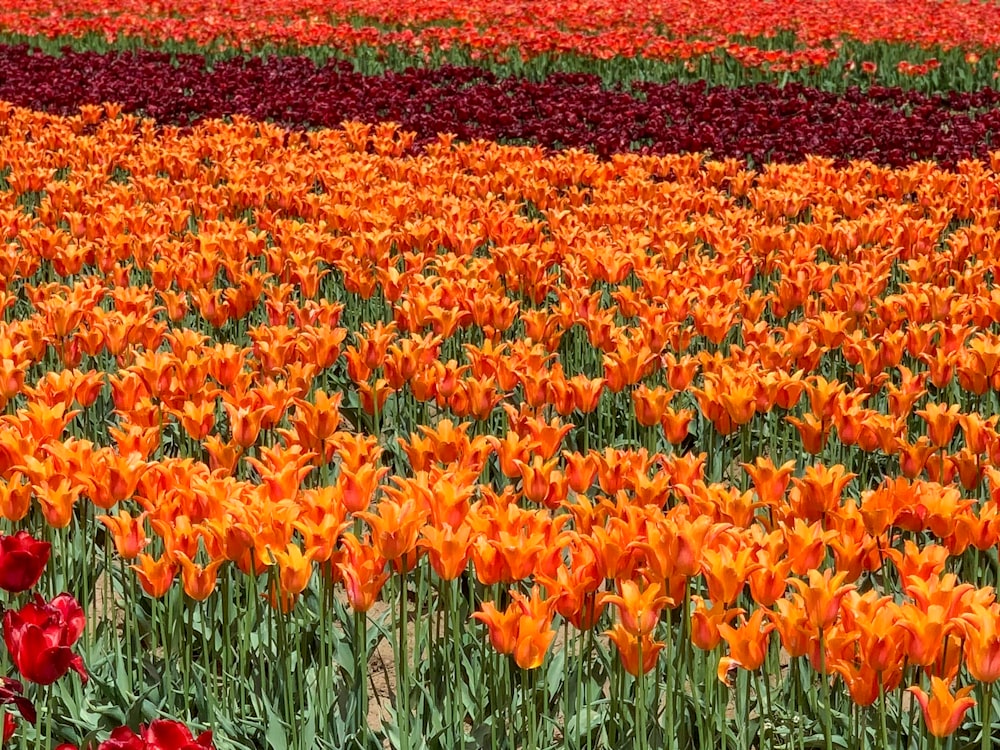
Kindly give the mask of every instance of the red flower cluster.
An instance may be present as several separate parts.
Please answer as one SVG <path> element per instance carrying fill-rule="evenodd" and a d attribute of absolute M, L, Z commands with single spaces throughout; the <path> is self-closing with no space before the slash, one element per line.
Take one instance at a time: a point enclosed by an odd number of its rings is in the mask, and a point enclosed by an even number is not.
<path fill-rule="evenodd" d="M 143 0 L 95 0 L 87 4 L 88 13 L 81 13 L 78 3 L 67 0 L 23 0 L 0 7 L 0 29 L 25 35 L 78 36 L 93 32 L 110 39 L 122 34 L 153 40 L 191 40 L 202 44 L 221 41 L 244 49 L 265 44 L 328 45 L 349 52 L 362 45 L 393 46 L 414 50 L 466 47 L 483 56 L 516 48 L 523 58 L 570 52 L 604 59 L 617 55 L 685 59 L 735 47 L 734 38 L 773 37 L 777 31 L 793 31 L 805 49 L 784 54 L 747 45 L 745 54 L 756 60 L 768 55 L 794 63 L 824 57 L 824 43 L 850 38 L 865 42 L 891 41 L 923 46 L 992 48 L 999 43 L 1000 7 L 993 3 L 971 3 L 960 0 L 835 0 L 821 5 L 806 0 L 766 3 L 755 0 L 704 0 L 694 3 L 671 0 L 642 4 L 603 0 L 497 3 L 490 0 L 467 0 L 461 3 L 390 0 L 376 4 L 357 0 L 165 0 L 153 4 Z"/>
<path fill-rule="evenodd" d="M 2 618 L 4 641 L 14 666 L 25 680 L 42 685 L 52 684 L 72 668 L 86 681 L 87 675 L 81 657 L 70 650 L 83 632 L 85 620 L 84 612 L 77 601 L 67 592 L 47 602 L 38 594 L 19 610 L 7 610 Z M 11 536 L 0 535 L 0 588 L 10 593 L 21 593 L 33 588 L 39 581 L 51 555 L 51 544 L 34 538 L 26 531 L 22 530 Z M 25 720 L 34 723 L 37 717 L 33 703 L 23 696 L 22 682 L 0 676 L 0 706 L 13 705 Z M 12 713 L 3 712 L 0 744 L 6 744 L 16 731 L 17 722 Z"/>

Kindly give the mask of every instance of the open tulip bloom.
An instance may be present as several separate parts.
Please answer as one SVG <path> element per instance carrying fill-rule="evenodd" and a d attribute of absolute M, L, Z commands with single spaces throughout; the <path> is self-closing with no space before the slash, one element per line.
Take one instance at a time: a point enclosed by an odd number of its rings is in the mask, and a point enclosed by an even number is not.
<path fill-rule="evenodd" d="M 88 676 L 81 657 L 71 650 L 84 630 L 84 612 L 73 597 L 68 594 L 61 594 L 48 603 L 37 593 L 34 600 L 27 603 L 18 610 L 9 610 L 4 614 L 3 623 L 4 640 L 10 657 L 18 671 L 24 679 L 39 685 L 50 685 L 72 669 L 77 672 L 85 684 Z"/>

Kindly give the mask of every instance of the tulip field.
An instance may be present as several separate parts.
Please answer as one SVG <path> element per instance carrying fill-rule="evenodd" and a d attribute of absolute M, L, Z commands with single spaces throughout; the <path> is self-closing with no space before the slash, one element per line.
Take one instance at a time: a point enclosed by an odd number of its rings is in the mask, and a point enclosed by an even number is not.
<path fill-rule="evenodd" d="M 380 0 L 0 0 L 0 747 L 21 750 L 987 750 L 1000 736 L 1000 244 L 1000 4 L 953 0 L 662 0 L 641 4 L 604 0 Z"/>

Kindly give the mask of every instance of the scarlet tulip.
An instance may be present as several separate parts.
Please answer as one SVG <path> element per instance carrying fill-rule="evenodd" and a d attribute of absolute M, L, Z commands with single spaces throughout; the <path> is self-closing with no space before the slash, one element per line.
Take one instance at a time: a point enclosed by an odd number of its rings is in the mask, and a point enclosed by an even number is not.
<path fill-rule="evenodd" d="M 11 536 L 0 535 L 0 588 L 11 593 L 23 592 L 33 587 L 39 580 L 49 559 L 51 551 L 51 543 L 34 539 L 27 531 L 22 530 Z"/>
<path fill-rule="evenodd" d="M 81 657 L 72 653 L 71 648 L 82 634 L 85 620 L 82 608 L 69 594 L 61 594 L 50 602 L 46 602 L 38 595 L 18 611 L 8 610 L 3 619 L 4 640 L 14 665 L 25 679 L 40 685 L 49 685 L 59 679 L 71 668 L 79 673 L 85 683 L 87 676 Z"/>
<path fill-rule="evenodd" d="M 110 738 L 99 745 L 97 750 L 209 750 L 214 748 L 211 731 L 204 732 L 195 738 L 189 728 L 179 722 L 165 719 L 156 719 L 147 727 L 141 727 L 138 733 L 125 726 L 113 730 Z"/>
<path fill-rule="evenodd" d="M 2 744 L 6 744 L 11 738 L 16 730 L 17 726 L 16 721 L 12 715 L 8 713 L 4 713 L 2 731 Z"/>

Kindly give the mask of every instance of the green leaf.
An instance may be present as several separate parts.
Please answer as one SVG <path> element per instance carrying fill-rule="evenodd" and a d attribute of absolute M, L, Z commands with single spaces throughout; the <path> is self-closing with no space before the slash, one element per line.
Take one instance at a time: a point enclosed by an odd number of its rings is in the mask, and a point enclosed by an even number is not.
<path fill-rule="evenodd" d="M 804 738 L 804 747 L 825 747 L 826 741 L 825 735 L 821 733 L 815 733 Z M 833 735 L 830 740 L 834 746 L 846 750 L 851 746 L 845 738 L 839 735 Z"/>
<path fill-rule="evenodd" d="M 273 705 L 266 697 L 263 700 L 266 717 L 266 729 L 265 736 L 268 747 L 274 750 L 286 750 L 288 733 L 287 729 Z"/>

